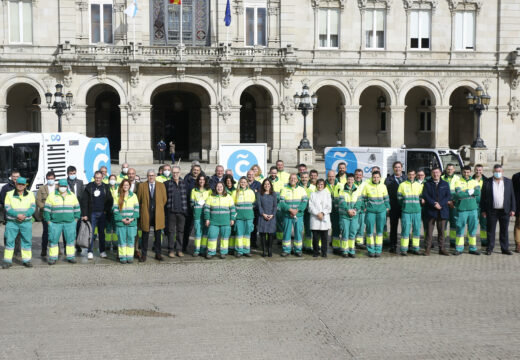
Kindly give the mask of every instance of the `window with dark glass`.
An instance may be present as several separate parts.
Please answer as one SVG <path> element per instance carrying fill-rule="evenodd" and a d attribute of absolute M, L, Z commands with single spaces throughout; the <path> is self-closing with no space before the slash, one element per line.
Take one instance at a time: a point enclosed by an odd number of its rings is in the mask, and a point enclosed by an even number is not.
<path fill-rule="evenodd" d="M 420 121 L 420 131 L 428 132 L 432 130 L 432 112 L 430 111 L 431 101 L 428 99 L 426 99 L 421 101 L 421 107 L 419 115 Z"/>
<path fill-rule="evenodd" d="M 258 45 L 263 46 L 267 46 L 267 9 L 264 7 L 246 7 L 245 12 L 245 41 L 247 46 L 253 46 Z"/>
<path fill-rule="evenodd" d="M 113 10 L 112 1 L 96 0 L 95 1 L 91 1 L 90 10 L 91 43 L 102 43 L 113 44 Z"/>
<path fill-rule="evenodd" d="M 410 12 L 410 48 L 415 49 L 429 49 L 430 47 L 431 11 L 423 10 L 414 10 Z"/>

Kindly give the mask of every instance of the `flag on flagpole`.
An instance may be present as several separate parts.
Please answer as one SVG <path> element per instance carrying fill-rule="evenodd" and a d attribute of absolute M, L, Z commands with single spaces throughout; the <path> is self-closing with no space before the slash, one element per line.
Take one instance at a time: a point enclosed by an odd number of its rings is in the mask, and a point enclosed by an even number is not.
<path fill-rule="evenodd" d="M 134 0 L 124 11 L 125 14 L 130 17 L 135 17 L 138 9 L 136 0 Z"/>
<path fill-rule="evenodd" d="M 226 8 L 225 12 L 225 16 L 224 21 L 226 26 L 229 27 L 231 23 L 231 13 L 230 4 L 230 0 L 227 0 Z"/>
<path fill-rule="evenodd" d="M 182 5 L 181 0 L 169 0 L 169 3 L 172 4 L 177 5 L 181 5 L 181 3 Z"/>

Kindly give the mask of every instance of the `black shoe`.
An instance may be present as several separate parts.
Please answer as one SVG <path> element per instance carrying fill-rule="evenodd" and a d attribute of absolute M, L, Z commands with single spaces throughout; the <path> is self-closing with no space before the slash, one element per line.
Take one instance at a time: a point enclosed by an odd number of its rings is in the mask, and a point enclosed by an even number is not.
<path fill-rule="evenodd" d="M 225 259 L 226 258 L 226 254 L 220 254 L 220 259 Z"/>
<path fill-rule="evenodd" d="M 458 256 L 463 254 L 463 253 L 459 251 L 455 251 L 453 254 L 454 256 Z"/>
<path fill-rule="evenodd" d="M 145 255 L 141 255 L 139 258 L 139 262 L 146 262 L 147 256 Z"/>
<path fill-rule="evenodd" d="M 28 261 L 30 262 L 23 262 L 23 266 L 27 267 L 28 268 L 32 268 L 33 266 L 32 262 Z"/>
<path fill-rule="evenodd" d="M 368 257 L 373 258 L 375 257 L 375 254 L 374 253 L 370 253 L 369 252 Z"/>
<path fill-rule="evenodd" d="M 349 253 L 348 256 L 351 258 L 356 258 L 356 254 Z"/>
<path fill-rule="evenodd" d="M 485 255 L 489 256 L 492 255 L 493 252 L 490 250 L 486 250 L 485 253 Z"/>
<path fill-rule="evenodd" d="M 49 260 L 48 263 L 50 265 L 54 265 L 56 262 L 56 260 Z"/>
<path fill-rule="evenodd" d="M 323 258 L 327 258 L 327 253 L 325 253 L 323 254 L 322 255 Z"/>
<path fill-rule="evenodd" d="M 509 250 L 505 250 L 501 252 L 503 253 L 501 254 L 508 255 L 513 255 L 513 253 Z"/>
<path fill-rule="evenodd" d="M 262 257 L 266 257 L 267 256 L 266 252 L 263 252 L 262 255 Z"/>
<path fill-rule="evenodd" d="M 357 249 L 366 250 L 366 245 L 362 244 L 356 244 L 356 247 Z"/>
<path fill-rule="evenodd" d="M 289 254 L 290 253 L 282 252 L 281 255 L 281 257 L 287 257 Z"/>
<path fill-rule="evenodd" d="M 158 252 L 155 256 L 155 259 L 158 261 L 164 261 L 163 256 L 159 253 Z"/>
<path fill-rule="evenodd" d="M 481 255 L 481 252 L 477 250 L 472 250 L 468 252 L 470 253 L 469 254 L 477 255 Z"/>
<path fill-rule="evenodd" d="M 4 262 L 2 265 L 2 269 L 7 269 L 11 267 L 12 267 L 12 263 L 8 263 Z"/>
<path fill-rule="evenodd" d="M 400 255 L 403 256 L 407 256 L 408 255 L 407 252 L 401 252 Z"/>
<path fill-rule="evenodd" d="M 381 254 L 380 253 L 376 253 L 374 254 L 376 258 L 382 257 L 381 256 Z"/>
<path fill-rule="evenodd" d="M 213 256 L 208 254 L 208 255 L 205 256 L 205 258 L 209 260 L 212 259 Z"/>
<path fill-rule="evenodd" d="M 295 256 L 299 257 L 303 257 L 303 254 L 301 252 L 297 252 L 296 254 L 295 252 Z"/>
<path fill-rule="evenodd" d="M 247 253 L 243 255 L 246 257 L 252 257 L 252 254 L 251 253 Z"/>
<path fill-rule="evenodd" d="M 396 254 L 397 254 L 397 249 L 395 248 L 390 248 L 389 251 L 389 253 Z"/>
<path fill-rule="evenodd" d="M 455 244 L 450 243 L 450 248 L 455 248 Z"/>
<path fill-rule="evenodd" d="M 42 250 L 41 252 L 41 256 L 42 258 L 47 256 L 47 251 L 46 250 Z"/>
<path fill-rule="evenodd" d="M 67 259 L 68 262 L 72 264 L 78 263 L 77 262 L 75 258 L 70 258 L 72 259 Z"/>
<path fill-rule="evenodd" d="M 416 250 L 413 250 L 412 253 L 414 255 L 420 255 L 420 252 Z"/>
<path fill-rule="evenodd" d="M 236 258 L 239 258 L 243 255 L 237 252 L 235 255 Z"/>
<path fill-rule="evenodd" d="M 349 254 L 345 253 L 341 255 L 343 256 L 341 257 L 348 258 L 349 256 Z"/>
<path fill-rule="evenodd" d="M 315 258 L 319 257 L 319 254 L 313 254 L 313 258 Z"/>

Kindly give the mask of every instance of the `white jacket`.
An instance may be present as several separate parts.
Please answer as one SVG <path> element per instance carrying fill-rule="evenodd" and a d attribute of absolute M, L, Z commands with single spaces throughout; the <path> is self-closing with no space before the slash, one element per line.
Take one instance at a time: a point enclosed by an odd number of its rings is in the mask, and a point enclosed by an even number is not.
<path fill-rule="evenodd" d="M 332 202 L 331 197 L 329 192 L 324 189 L 320 191 L 316 191 L 311 194 L 308 206 L 308 211 L 310 214 L 310 230 L 328 230 L 331 228 L 330 215 L 332 208 Z M 317 216 L 320 212 L 324 214 L 323 220 L 319 220 Z"/>

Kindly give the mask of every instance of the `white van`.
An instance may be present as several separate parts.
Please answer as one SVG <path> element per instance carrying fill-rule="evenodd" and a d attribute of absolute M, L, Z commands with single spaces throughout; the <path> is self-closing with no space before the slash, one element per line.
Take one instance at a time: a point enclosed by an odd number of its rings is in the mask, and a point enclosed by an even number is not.
<path fill-rule="evenodd" d="M 464 165 L 458 150 L 418 149 L 396 148 L 372 147 L 327 147 L 325 150 L 325 166 L 327 171 L 332 170 L 336 170 L 339 163 L 343 162 L 347 163 L 347 173 L 353 173 L 357 168 L 362 169 L 365 178 L 370 178 L 372 167 L 379 166 L 383 177 L 392 173 L 392 164 L 396 161 L 402 162 L 404 169 L 424 170 L 427 177 L 429 177 L 432 168 L 439 167 L 444 171 L 447 164 L 451 163 L 455 165 L 456 173 L 461 173 L 461 169 Z"/>
<path fill-rule="evenodd" d="M 77 177 L 86 183 L 90 181 L 94 173 L 103 165 L 107 166 L 110 175 L 110 153 L 109 142 L 107 138 L 89 138 L 79 133 L 36 133 L 22 132 L 20 133 L 9 133 L 0 135 L 0 189 L 8 182 L 12 170 L 19 170 L 22 176 L 28 179 L 28 187 L 31 191 L 35 191 L 45 183 L 45 176 L 47 172 L 53 170 L 57 179 L 66 178 L 66 168 L 71 165 L 77 167 Z"/>

